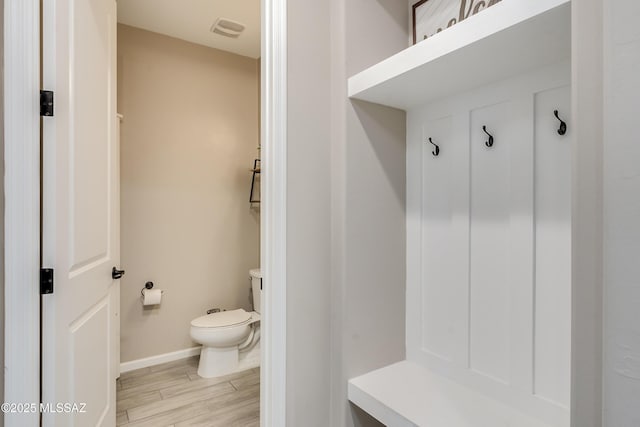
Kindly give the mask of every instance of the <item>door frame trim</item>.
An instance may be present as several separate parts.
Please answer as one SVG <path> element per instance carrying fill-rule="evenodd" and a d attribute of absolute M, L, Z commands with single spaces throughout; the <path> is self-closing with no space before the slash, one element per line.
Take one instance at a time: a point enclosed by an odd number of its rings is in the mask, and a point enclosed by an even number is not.
<path fill-rule="evenodd" d="M 40 304 L 39 281 L 40 257 L 40 128 L 39 105 L 40 75 L 40 0 L 4 0 L 4 83 L 5 223 L 5 373 L 4 394 L 6 402 L 40 402 Z M 266 286 L 264 301 L 261 385 L 261 425 L 266 427 L 286 425 L 286 217 L 287 81 L 287 0 L 262 0 L 262 109 L 263 173 L 262 192 L 261 263 Z M 25 414 L 5 414 L 7 425 L 12 425 L 13 417 L 20 416 L 20 425 L 39 425 L 39 414 L 35 413 L 28 421 Z"/>
<path fill-rule="evenodd" d="M 286 297 L 287 285 L 286 281 L 287 145 L 287 0 L 262 0 L 262 22 L 261 99 L 262 182 L 261 193 L 261 264 L 264 280 L 262 325 L 263 329 L 261 371 L 261 426 L 274 427 L 286 425 L 286 319 Z"/>
<path fill-rule="evenodd" d="M 4 0 L 4 33 L 4 140 L 5 172 L 4 177 L 5 217 L 4 221 L 5 269 L 4 283 L 5 299 L 4 303 L 5 317 L 4 356 L 5 360 L 4 395 L 5 402 L 22 403 L 40 403 L 40 298 L 39 281 L 40 259 L 40 122 L 39 101 L 40 79 L 40 0 Z M 6 425 L 38 425 L 41 416 L 37 412 L 30 414 L 5 413 Z"/>

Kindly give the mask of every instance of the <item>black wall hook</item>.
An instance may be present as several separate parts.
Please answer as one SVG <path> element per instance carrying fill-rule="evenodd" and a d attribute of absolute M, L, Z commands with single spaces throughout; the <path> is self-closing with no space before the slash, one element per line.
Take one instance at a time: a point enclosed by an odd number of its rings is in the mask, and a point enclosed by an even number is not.
<path fill-rule="evenodd" d="M 486 130 L 486 126 L 483 126 L 482 128 L 485 133 L 489 136 L 489 138 L 485 143 L 486 146 L 490 148 L 491 147 L 493 146 L 494 142 L 494 137 Z"/>
<path fill-rule="evenodd" d="M 559 115 L 558 110 L 554 110 L 554 114 L 556 118 L 560 121 L 560 126 L 557 132 L 560 135 L 565 135 L 567 130 L 567 126 L 565 122 L 561 119 L 560 119 Z"/>
<path fill-rule="evenodd" d="M 436 157 L 439 155 L 440 149 L 438 145 L 433 142 L 431 137 L 428 137 L 429 141 L 435 148 L 432 152 L 433 156 Z"/>

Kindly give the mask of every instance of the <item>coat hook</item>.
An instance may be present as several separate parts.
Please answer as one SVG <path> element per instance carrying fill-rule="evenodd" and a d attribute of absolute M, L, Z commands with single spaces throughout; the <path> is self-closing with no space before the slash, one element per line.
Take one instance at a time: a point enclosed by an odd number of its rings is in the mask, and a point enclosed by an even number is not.
<path fill-rule="evenodd" d="M 490 148 L 491 147 L 493 146 L 494 142 L 494 137 L 486 130 L 486 126 L 483 126 L 482 128 L 485 133 L 489 136 L 489 138 L 485 143 L 486 146 Z"/>
<path fill-rule="evenodd" d="M 438 145 L 433 142 L 431 137 L 428 137 L 429 141 L 435 148 L 432 152 L 433 156 L 436 157 L 439 155 L 440 149 Z"/>
<path fill-rule="evenodd" d="M 567 126 L 565 122 L 561 119 L 560 119 L 559 115 L 558 110 L 554 110 L 554 114 L 556 118 L 560 121 L 560 126 L 557 132 L 560 135 L 565 135 L 567 130 Z"/>

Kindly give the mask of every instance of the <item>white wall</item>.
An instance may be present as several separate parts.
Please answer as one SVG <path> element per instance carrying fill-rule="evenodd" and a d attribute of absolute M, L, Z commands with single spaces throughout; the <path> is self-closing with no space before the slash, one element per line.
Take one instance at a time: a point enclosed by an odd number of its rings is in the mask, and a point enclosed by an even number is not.
<path fill-rule="evenodd" d="M 332 310 L 332 426 L 373 425 L 379 424 L 347 403 L 346 392 L 347 379 L 403 359 L 405 354 L 405 149 L 406 117 L 403 111 L 368 103 L 348 100 L 346 90 L 347 78 L 407 47 L 407 5 L 397 0 L 333 0 L 332 5 L 332 75 L 333 79 L 332 158 L 333 187 L 332 198 L 333 212 L 332 239 L 333 281 Z"/>
<path fill-rule="evenodd" d="M 404 358 L 404 237 L 405 113 L 400 111 L 365 103 L 352 103 L 347 99 L 346 84 L 349 76 L 406 47 L 407 33 L 406 3 L 395 0 L 334 0 L 327 2 L 296 0 L 288 3 L 288 201 L 287 274 L 288 278 L 287 425 L 319 427 L 376 424 L 369 416 L 349 407 L 346 392 L 348 378 Z"/>
<path fill-rule="evenodd" d="M 602 360 L 602 4 L 601 0 L 581 0 L 572 2 L 572 125 L 575 131 L 573 140 L 572 225 L 572 369 L 571 411 L 573 427 L 601 427 L 602 411 L 602 391 L 601 382 Z"/>
<path fill-rule="evenodd" d="M 605 0 L 604 5 L 604 234 L 604 376 L 603 382 L 604 402 L 604 426 L 609 427 L 634 427 L 640 425 L 640 141 L 638 137 L 638 117 L 640 107 L 640 2 L 632 0 Z"/>
<path fill-rule="evenodd" d="M 330 146 L 330 118 L 329 91 L 331 63 L 329 44 L 331 32 L 328 2 L 313 0 L 288 0 L 288 81 L 287 200 L 287 373 L 287 426 L 325 427 L 329 425 L 329 362 L 331 349 L 329 340 L 330 308 L 330 249 L 331 221 L 330 186 L 331 179 Z"/>

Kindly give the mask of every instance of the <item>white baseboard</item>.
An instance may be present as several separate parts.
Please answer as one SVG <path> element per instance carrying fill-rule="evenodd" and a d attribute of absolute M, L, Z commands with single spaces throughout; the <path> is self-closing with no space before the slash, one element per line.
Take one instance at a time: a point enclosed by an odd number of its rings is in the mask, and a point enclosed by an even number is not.
<path fill-rule="evenodd" d="M 157 365 L 198 355 L 202 348 L 199 346 L 172 352 L 126 362 L 120 363 L 120 372 L 123 373 L 143 368 Z"/>

